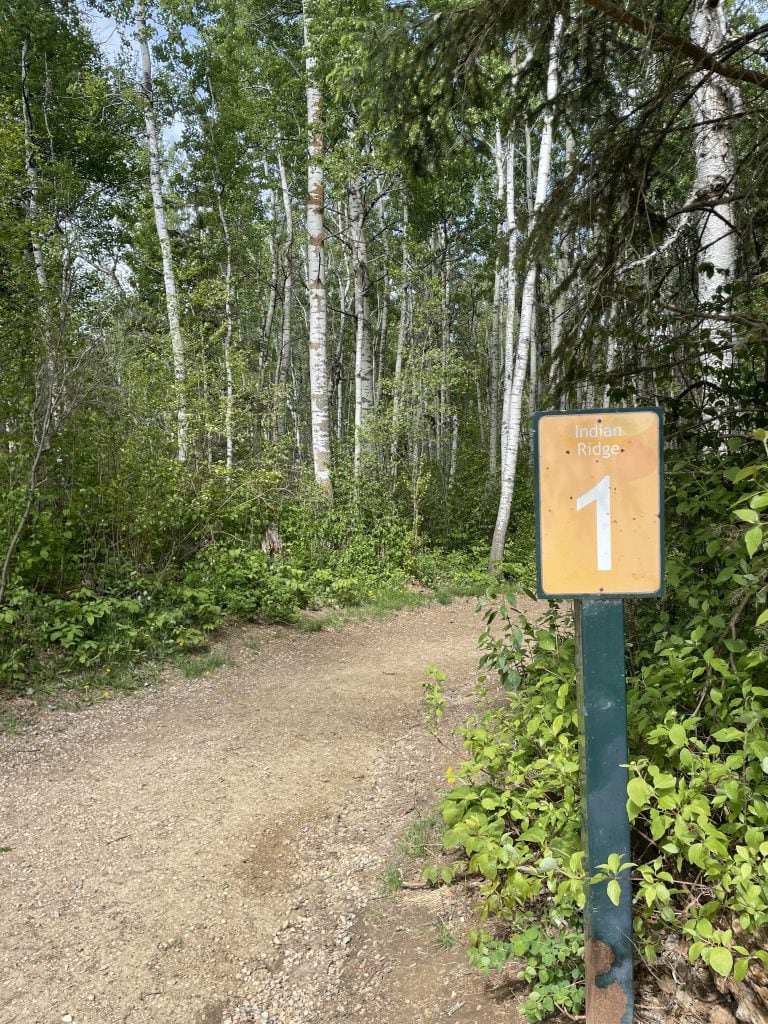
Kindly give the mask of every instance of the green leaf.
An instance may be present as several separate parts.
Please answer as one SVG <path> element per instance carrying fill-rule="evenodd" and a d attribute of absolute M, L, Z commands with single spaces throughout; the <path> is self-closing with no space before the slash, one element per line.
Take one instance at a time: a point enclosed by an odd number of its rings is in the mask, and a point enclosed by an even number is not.
<path fill-rule="evenodd" d="M 761 626 L 768 623 L 768 609 L 765 609 L 759 616 L 756 622 L 756 626 Z"/>
<path fill-rule="evenodd" d="M 704 943 L 700 942 L 694 942 L 689 948 L 688 955 L 690 962 L 694 962 L 699 956 L 701 952 L 704 947 Z"/>
<path fill-rule="evenodd" d="M 749 557 L 752 558 L 757 550 L 762 545 L 763 535 L 762 527 L 755 526 L 747 532 L 745 536 L 745 543 Z"/>
<path fill-rule="evenodd" d="M 736 961 L 733 970 L 733 976 L 736 983 L 742 982 L 749 972 L 749 960 L 746 958 L 741 958 Z"/>
<path fill-rule="evenodd" d="M 628 796 L 638 809 L 642 809 L 649 801 L 653 791 L 645 780 L 640 777 L 635 777 L 630 780 L 627 787 Z"/>
<path fill-rule="evenodd" d="M 712 738 L 719 743 L 726 743 L 738 741 L 744 738 L 744 733 L 740 730 L 733 727 L 728 727 L 720 730 L 713 734 Z"/>
<path fill-rule="evenodd" d="M 617 879 L 613 879 L 607 883 L 607 895 L 613 904 L 618 907 L 621 899 L 621 889 L 620 884 Z"/>
<path fill-rule="evenodd" d="M 733 957 L 730 951 L 724 947 L 714 947 L 711 952 L 709 962 L 711 968 L 723 977 L 727 977 L 731 972 L 733 968 Z"/>
<path fill-rule="evenodd" d="M 545 651 L 554 651 L 556 648 L 556 641 L 552 633 L 546 630 L 539 630 L 536 634 L 537 641 L 540 648 Z"/>
<path fill-rule="evenodd" d="M 669 731 L 669 737 L 673 747 L 679 748 L 687 744 L 687 734 L 684 728 L 679 724 L 674 724 Z"/>
<path fill-rule="evenodd" d="M 757 512 L 752 509 L 741 508 L 736 510 L 734 514 L 743 521 L 751 524 L 755 524 L 759 522 L 759 517 Z"/>
<path fill-rule="evenodd" d="M 708 918 L 701 918 L 696 921 L 696 934 L 705 939 L 711 939 L 713 935 L 713 926 L 711 922 Z"/>

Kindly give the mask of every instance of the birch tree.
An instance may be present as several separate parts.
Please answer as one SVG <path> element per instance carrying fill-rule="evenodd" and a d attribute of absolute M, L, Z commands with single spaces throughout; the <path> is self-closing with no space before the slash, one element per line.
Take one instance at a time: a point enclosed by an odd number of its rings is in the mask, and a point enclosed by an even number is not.
<path fill-rule="evenodd" d="M 491 546 L 489 565 L 491 571 L 502 561 L 513 501 L 522 419 L 524 389 L 534 328 L 538 264 L 534 253 L 529 253 L 529 264 L 523 283 L 518 339 L 513 372 L 508 384 L 508 418 L 502 464 L 502 484 L 498 513 Z M 540 142 L 535 195 L 532 218 L 531 231 L 535 230 L 537 217 L 543 207 L 548 193 L 552 158 L 553 138 L 554 103 L 557 97 L 559 72 L 558 51 L 563 19 L 558 15 L 555 19 L 550 47 L 546 91 L 547 104 L 544 116 Z"/>
<path fill-rule="evenodd" d="M 732 358 L 730 331 L 718 316 L 729 304 L 725 289 L 735 282 L 737 245 L 732 198 L 734 187 L 735 166 L 732 133 L 733 116 L 740 111 L 740 99 L 736 85 L 717 74 L 707 71 L 697 71 L 693 76 L 692 108 L 695 164 L 692 204 L 701 207 L 697 223 L 698 244 L 697 295 L 703 314 L 702 329 L 716 345 L 723 363 L 729 364 Z M 724 0 L 695 0 L 690 12 L 690 37 L 693 44 L 714 55 L 722 48 L 727 39 Z"/>
<path fill-rule="evenodd" d="M 489 409 L 488 472 L 490 482 L 496 479 L 499 444 L 499 389 L 502 291 L 502 267 L 500 251 L 494 261 L 494 275 L 491 320 L 491 329 L 489 343 Z M 505 178 L 506 156 L 500 128 L 497 123 L 495 131 L 494 148 L 493 152 L 496 178 L 496 194 L 497 204 L 501 209 L 505 195 Z M 498 226 L 499 242 L 503 236 L 507 218 Z"/>
<path fill-rule="evenodd" d="M 163 179 L 158 131 L 156 122 L 153 77 L 149 41 L 150 37 L 143 0 L 138 0 L 135 12 L 136 37 L 139 48 L 142 70 L 140 92 L 143 103 L 144 121 L 149 163 L 149 177 L 156 231 L 161 254 L 167 314 L 172 353 L 177 425 L 177 457 L 180 462 L 186 461 L 188 454 L 188 418 L 185 400 L 186 364 L 185 345 L 181 325 L 177 281 L 170 238 L 167 225 Z"/>
<path fill-rule="evenodd" d="M 355 368 L 354 474 L 356 479 L 360 475 L 365 429 L 374 405 L 374 371 L 371 330 L 370 279 L 368 265 L 368 250 L 364 227 L 365 214 L 364 195 L 364 185 L 359 177 L 350 182 L 348 193 L 349 228 L 354 277 L 354 294 L 356 329 Z"/>
<path fill-rule="evenodd" d="M 326 348 L 327 344 L 327 301 L 325 275 L 324 190 L 324 173 L 323 169 L 324 139 L 321 121 L 321 95 L 316 80 L 316 59 L 312 51 L 312 19 L 310 11 L 312 0 L 304 0 L 303 9 L 304 38 L 306 53 L 305 63 L 307 84 L 306 91 L 309 146 L 307 216 L 308 247 L 307 252 L 307 281 L 309 305 L 309 367 L 312 447 L 315 481 L 328 498 L 332 498 L 330 434 Z"/>

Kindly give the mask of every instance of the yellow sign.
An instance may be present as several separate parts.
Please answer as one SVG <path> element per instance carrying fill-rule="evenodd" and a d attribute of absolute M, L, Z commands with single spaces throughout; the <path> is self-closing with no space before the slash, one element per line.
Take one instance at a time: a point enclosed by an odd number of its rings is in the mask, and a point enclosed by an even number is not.
<path fill-rule="evenodd" d="M 540 596 L 656 596 L 663 592 L 662 419 L 660 409 L 629 409 L 540 413 L 536 415 L 536 465 L 538 580 Z"/>

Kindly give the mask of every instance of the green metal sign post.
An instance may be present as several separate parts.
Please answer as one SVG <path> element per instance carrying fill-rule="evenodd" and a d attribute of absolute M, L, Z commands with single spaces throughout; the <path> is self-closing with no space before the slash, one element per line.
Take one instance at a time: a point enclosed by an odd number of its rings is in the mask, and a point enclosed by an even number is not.
<path fill-rule="evenodd" d="M 630 860 L 630 831 L 627 810 L 628 759 L 624 611 L 624 598 L 660 596 L 664 587 L 662 477 L 662 415 L 659 409 L 615 409 L 539 413 L 534 417 L 538 594 L 544 598 L 573 598 L 577 646 L 583 843 L 586 875 L 585 916 L 586 1024 L 632 1024 L 634 1011 L 631 880 L 628 869 L 617 870 Z M 607 886 L 614 875 L 619 887 Z"/>
<path fill-rule="evenodd" d="M 624 652 L 624 603 L 620 600 L 582 600 L 574 601 L 578 664 L 579 728 L 581 737 L 582 839 L 588 880 L 594 877 L 612 854 L 620 854 L 622 864 L 630 860 L 630 831 L 626 810 L 628 770 L 626 694 Z M 585 936 L 586 1017 L 589 1024 L 631 1024 L 633 1017 L 632 895 L 628 871 L 619 874 L 620 892 L 618 907 L 607 897 L 607 883 L 587 884 L 584 916 Z"/>

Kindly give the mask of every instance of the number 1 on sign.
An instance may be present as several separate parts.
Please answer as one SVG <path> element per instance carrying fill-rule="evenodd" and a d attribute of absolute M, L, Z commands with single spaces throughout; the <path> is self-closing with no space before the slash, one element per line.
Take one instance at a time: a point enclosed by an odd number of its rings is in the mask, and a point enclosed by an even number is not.
<path fill-rule="evenodd" d="M 577 499 L 576 506 L 578 512 L 594 502 L 596 504 L 597 564 L 598 571 L 610 571 L 612 567 L 611 516 L 610 475 L 606 475 L 591 489 Z"/>

